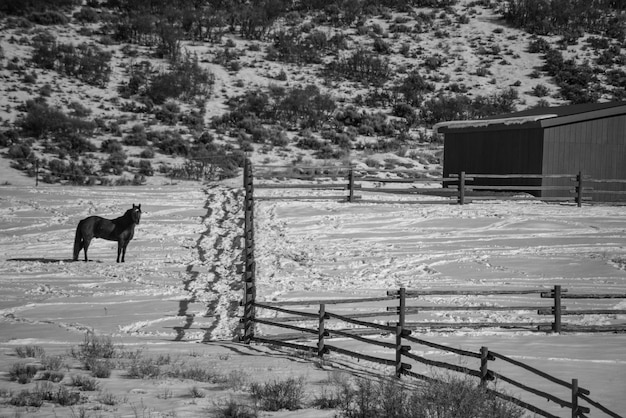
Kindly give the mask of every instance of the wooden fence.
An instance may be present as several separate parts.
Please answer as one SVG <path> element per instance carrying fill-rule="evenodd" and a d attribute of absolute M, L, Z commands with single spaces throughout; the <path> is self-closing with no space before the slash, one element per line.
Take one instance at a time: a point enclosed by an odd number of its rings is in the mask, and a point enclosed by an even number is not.
<path fill-rule="evenodd" d="M 445 177 L 427 177 L 413 170 L 395 170 L 391 171 L 368 169 L 360 169 L 350 166 L 313 166 L 309 167 L 277 166 L 258 165 L 254 167 L 254 177 L 260 180 L 273 180 L 273 182 L 256 183 L 256 189 L 285 189 L 315 190 L 317 194 L 307 194 L 272 196 L 257 196 L 258 200 L 280 199 L 307 200 L 315 199 L 354 202 L 381 202 L 356 193 L 408 195 L 414 196 L 421 195 L 436 196 L 437 200 L 399 200 L 393 203 L 436 203 L 465 204 L 477 200 L 495 199 L 502 200 L 511 200 L 534 199 L 533 194 L 543 195 L 536 198 L 545 201 L 569 201 L 581 206 L 583 202 L 599 201 L 594 197 L 617 196 L 626 196 L 626 191 L 612 190 L 626 183 L 624 179 L 594 179 L 581 173 L 540 175 L 520 174 L 497 175 L 493 174 L 471 174 L 463 172 Z M 510 184 L 520 182 L 525 184 L 520 185 Z M 543 183 L 560 183 L 555 185 Z"/>
<path fill-rule="evenodd" d="M 415 291 L 403 289 L 388 292 L 387 296 L 368 298 L 307 301 L 255 302 L 254 306 L 281 316 L 250 318 L 252 323 L 289 330 L 291 333 L 268 336 L 251 335 L 250 341 L 282 346 L 314 353 L 321 357 L 332 352 L 380 364 L 394 368 L 397 377 L 407 376 L 430 381 L 434 378 L 412 371 L 411 362 L 474 376 L 484 385 L 491 380 L 497 379 L 525 392 L 548 400 L 571 410 L 571 417 L 584 417 L 594 408 L 612 417 L 620 417 L 616 413 L 590 398 L 590 391 L 579 386 L 578 379 L 566 381 L 484 347 L 478 353 L 446 346 L 411 336 L 412 330 L 435 327 L 434 323 L 408 322 L 407 317 L 421 312 L 434 310 L 447 311 L 507 311 L 536 310 L 539 315 L 551 315 L 554 321 L 546 324 L 502 323 L 438 323 L 442 327 L 449 328 L 486 327 L 527 328 L 532 326 L 539 330 L 552 332 L 577 331 L 626 331 L 626 325 L 587 327 L 580 328 L 561 323 L 563 315 L 626 314 L 626 310 L 597 310 L 569 311 L 560 303 L 563 298 L 579 299 L 616 298 L 626 299 L 626 295 L 604 294 L 573 294 L 557 285 L 551 289 L 467 291 Z M 552 299 L 550 305 L 539 306 L 407 306 L 407 299 L 422 298 L 436 295 L 461 295 L 482 296 L 505 295 L 524 295 L 537 296 L 544 300 Z M 566 400 L 544 391 L 536 389 L 490 369 L 489 362 L 500 360 L 569 390 L 572 399 Z M 479 359 L 479 367 L 473 368 L 430 359 L 411 353 L 411 346 L 425 346 L 464 357 Z M 328 310 L 327 305 L 334 305 L 378 302 L 396 300 L 398 304 L 383 311 L 341 315 Z M 342 348 L 328 341 L 333 337 L 341 337 L 390 350 L 391 358 L 378 357 Z M 536 414 L 547 417 L 556 416 L 533 405 L 492 389 L 487 389 L 496 396 L 516 404 Z M 385 323 L 366 321 L 362 318 L 391 316 L 396 317 L 396 321 Z M 391 334 L 393 342 L 375 340 L 366 336 Z M 318 306 L 318 311 L 289 309 L 285 306 Z M 315 346 L 291 341 L 317 339 Z M 349 324 L 350 328 L 337 328 L 337 323 Z M 306 322 L 312 322 L 318 326 L 305 327 Z M 590 406 L 580 405 L 582 400 Z"/>
<path fill-rule="evenodd" d="M 550 289 L 522 290 L 458 291 L 408 291 L 404 289 L 388 292 L 387 296 L 353 299 L 310 301 L 257 302 L 256 298 L 254 220 L 255 185 L 252 165 L 247 160 L 244 168 L 245 210 L 244 235 L 244 293 L 242 303 L 243 342 L 248 344 L 253 341 L 316 353 L 321 357 L 332 352 L 393 367 L 397 377 L 408 376 L 429 381 L 436 379 L 411 371 L 412 366 L 408 361 L 478 377 L 482 386 L 491 380 L 497 379 L 524 391 L 570 409 L 572 418 L 584 417 L 594 408 L 611 417 L 620 418 L 618 414 L 590 398 L 590 391 L 579 386 L 578 379 L 566 381 L 484 347 L 477 353 L 433 343 L 410 335 L 413 329 L 483 327 L 526 328 L 533 327 L 537 330 L 557 333 L 570 331 L 585 332 L 615 332 L 626 331 L 626 324 L 584 327 L 563 323 L 563 317 L 569 315 L 626 314 L 626 310 L 605 309 L 601 310 L 571 310 L 562 304 L 563 299 L 626 299 L 626 295 L 606 294 L 575 294 L 557 285 Z M 552 322 L 522 323 L 467 322 L 461 323 L 409 322 L 406 317 L 434 310 L 453 311 L 505 311 L 536 310 L 538 315 L 551 316 Z M 406 306 L 406 299 L 455 294 L 479 296 L 494 295 L 535 295 L 544 300 L 551 299 L 551 304 L 543 306 Z M 489 362 L 497 359 L 506 362 L 571 391 L 571 400 L 565 400 L 547 392 L 534 388 L 489 369 Z M 411 344 L 426 346 L 464 357 L 479 359 L 481 363 L 477 369 L 429 359 L 411 353 Z M 347 174 L 348 184 L 324 185 L 325 190 L 347 190 L 348 194 L 339 200 L 356 201 L 355 190 L 370 191 L 356 186 L 354 170 L 343 171 L 334 169 L 303 175 L 302 179 L 311 180 L 317 175 L 341 177 Z M 397 299 L 398 305 L 379 312 L 365 312 L 342 315 L 326 310 L 327 305 L 381 302 Z M 332 336 L 352 339 L 361 343 L 389 349 L 394 359 L 378 357 L 345 349 L 327 342 Z M 484 388 L 494 395 L 542 416 L 557 417 L 533 405 L 489 388 Z M 255 333 L 256 324 L 290 330 L 296 333 L 269 336 L 260 336 Z M 368 318 L 397 316 L 397 321 L 384 324 L 362 320 Z M 287 309 L 288 305 L 319 306 L 316 312 Z M 307 336 L 317 338 L 315 346 L 289 341 Z M 396 343 L 375 340 L 366 336 L 392 334 Z M 257 317 L 257 309 L 273 311 L 277 317 Z M 329 321 L 350 324 L 350 329 L 340 329 L 329 325 Z M 432 193 L 446 197 L 440 187 L 416 192 Z M 292 325 L 296 322 L 314 321 L 318 326 L 307 327 Z M 459 187 L 456 197 L 463 205 L 464 187 Z M 446 179 L 420 179 L 425 182 L 441 181 Z M 456 180 L 463 184 L 463 172 Z M 368 180 L 367 176 L 360 176 L 360 181 Z M 586 402 L 589 406 L 580 405 L 580 401 Z M 407 183 L 417 179 L 405 179 Z"/>

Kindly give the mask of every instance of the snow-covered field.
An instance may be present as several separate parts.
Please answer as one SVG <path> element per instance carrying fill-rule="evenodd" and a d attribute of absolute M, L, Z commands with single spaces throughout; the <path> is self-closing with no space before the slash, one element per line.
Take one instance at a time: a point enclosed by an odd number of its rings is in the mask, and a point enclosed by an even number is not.
<path fill-rule="evenodd" d="M 560 285 L 573 293 L 626 293 L 626 207 L 558 205 L 530 201 L 473 203 L 465 206 L 446 205 L 358 204 L 309 202 L 268 201 L 257 203 L 257 229 L 258 297 L 262 300 L 384 296 L 386 291 L 403 287 L 417 290 L 438 289 L 442 290 L 535 289 Z M 478 353 L 481 346 L 531 365 L 566 381 L 578 377 L 580 386 L 591 390 L 592 398 L 619 413 L 626 414 L 626 335 L 605 333 L 549 335 L 522 330 L 468 330 L 418 333 L 419 338 Z M 425 312 L 408 320 L 466 323 L 491 321 L 496 322 L 552 321 L 550 316 L 539 317 L 530 311 L 494 312 L 481 317 L 464 312 Z M 551 300 L 536 296 L 434 297 L 419 301 L 409 300 L 406 305 L 424 303 L 452 305 L 481 304 L 488 306 L 550 306 Z M 496 360 L 490 367 L 506 376 L 569 400 L 567 390 Z M 478 369 L 480 361 L 444 353 L 424 347 L 414 346 L 411 352 L 435 360 L 441 360 Z M 604 302 L 567 299 L 563 303 L 569 309 L 625 309 L 626 300 L 615 299 Z M 626 323 L 625 315 L 563 316 L 564 322 L 582 325 Z M 560 416 L 570 414 L 565 410 L 499 383 L 500 387 Z M 388 350 L 356 343 L 339 342 L 335 344 L 380 357 L 394 358 Z M 328 305 L 326 310 L 345 314 L 348 308 Z M 426 373 L 432 372 L 423 366 L 414 365 L 414 371 Z M 371 303 L 364 311 L 381 310 Z M 276 333 L 276 329 L 262 328 L 266 333 Z"/>
<path fill-rule="evenodd" d="M 150 352 L 189 353 L 223 371 L 241 370 L 256 381 L 285 376 L 303 376 L 317 389 L 329 371 L 265 346 L 246 347 L 230 342 L 238 333 L 241 294 L 242 194 L 240 188 L 184 184 L 119 188 L 83 188 L 52 186 L 0 186 L 0 389 L 20 390 L 21 386 L 7 380 L 6 371 L 15 362 L 14 347 L 36 343 L 57 354 L 82 341 L 87 330 L 112 335 L 115 341 Z M 535 288 L 559 284 L 575 292 L 626 293 L 626 207 L 550 205 L 534 202 L 489 202 L 459 206 L 267 201 L 256 203 L 258 299 L 273 300 L 374 296 L 384 295 L 388 289 L 446 289 Z M 417 336 L 434 342 L 477 352 L 481 346 L 527 363 L 565 380 L 578 378 L 581 386 L 591 390 L 591 397 L 620 414 L 626 413 L 626 335 L 605 333 L 549 335 L 521 330 L 467 330 L 448 332 L 424 332 Z M 105 383 L 109 391 L 125 393 L 133 407 L 118 405 L 103 416 L 135 416 L 140 401 L 153 416 L 203 416 L 219 401 L 242 393 L 205 385 L 211 396 L 195 400 L 181 393 L 192 383 L 128 381 L 121 370 Z M 115 264 L 116 243 L 96 239 L 91 245 L 89 263 L 71 261 L 75 226 L 81 218 L 94 214 L 114 219 L 135 203 L 142 203 L 143 215 L 123 264 Z M 495 361 L 490 366 L 508 376 L 568 399 L 567 393 Z M 414 347 L 412 353 L 476 368 L 477 364 L 426 347 Z M 625 323 L 624 316 L 565 317 L 579 324 Z M 328 364 L 388 371 L 330 354 Z M 494 313 L 490 320 L 511 322 L 528 318 L 529 312 Z M 443 315 L 432 314 L 429 320 L 470 322 L 475 319 L 460 312 Z M 266 416 L 332 417 L 332 412 L 309 410 L 294 413 L 282 412 Z M 383 350 L 340 340 L 336 344 L 384 357 Z M 524 399 L 564 417 L 570 412 L 525 395 Z M 47 407 L 32 413 L 36 416 L 61 416 L 63 409 Z M 157 396 L 167 383 L 174 393 L 168 400 Z M 625 300 L 611 300 L 607 308 L 625 308 Z M 460 303 L 472 300 L 457 298 L 432 303 Z M 11 407 L 0 406 L 0 415 L 12 414 Z M 569 309 L 589 302 L 566 301 Z M 492 298 L 489 303 L 504 303 L 504 299 Z M 433 372 L 415 367 L 416 372 Z"/>

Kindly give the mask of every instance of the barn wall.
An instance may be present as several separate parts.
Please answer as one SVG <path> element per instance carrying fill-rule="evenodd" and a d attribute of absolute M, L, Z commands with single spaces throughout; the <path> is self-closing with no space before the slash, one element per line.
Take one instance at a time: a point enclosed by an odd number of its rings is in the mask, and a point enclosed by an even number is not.
<path fill-rule="evenodd" d="M 478 131 L 446 132 L 444 148 L 444 177 L 464 171 L 468 173 L 481 174 L 541 174 L 543 145 L 542 144 L 542 131 L 539 127 L 535 129 L 512 129 L 492 131 Z M 536 180 L 528 179 L 520 180 L 490 180 L 491 184 L 530 185 L 538 185 Z M 478 180 L 473 184 L 481 184 Z"/>
<path fill-rule="evenodd" d="M 626 114 L 612 117 L 547 128 L 544 133 L 543 168 L 544 174 L 565 174 L 581 172 L 594 178 L 603 179 L 626 179 Z M 617 195 L 595 195 L 593 199 L 605 201 L 624 200 Z M 601 189 L 620 190 L 626 189 L 626 185 L 603 185 Z M 554 185 L 559 184 L 558 180 L 545 180 L 544 184 Z M 598 185 L 593 186 L 599 189 Z"/>

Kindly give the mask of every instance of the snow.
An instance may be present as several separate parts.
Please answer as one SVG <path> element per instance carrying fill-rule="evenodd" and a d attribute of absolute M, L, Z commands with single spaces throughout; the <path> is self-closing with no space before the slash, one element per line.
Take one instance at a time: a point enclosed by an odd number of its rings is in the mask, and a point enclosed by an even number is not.
<path fill-rule="evenodd" d="M 232 342 L 239 332 L 243 214 L 241 189 L 224 186 L 180 183 L 135 187 L 78 187 L 21 185 L 0 187 L 0 387 L 19 391 L 22 387 L 2 376 L 17 359 L 12 353 L 17 345 L 40 344 L 49 352 L 63 353 L 81 341 L 88 330 L 110 335 L 125 347 L 190 357 L 190 352 L 223 372 L 240 371 L 253 381 L 304 375 L 312 393 L 318 392 L 336 370 L 389 374 L 390 369 L 330 353 L 323 367 L 288 350 Z M 259 300 L 308 300 L 325 298 L 381 296 L 402 286 L 411 289 L 536 289 L 560 285 L 572 292 L 626 293 L 626 207 L 557 205 L 531 201 L 473 203 L 466 206 L 343 202 L 257 201 L 256 206 L 257 295 Z M 418 331 L 415 336 L 436 343 L 477 352 L 483 346 L 565 380 L 577 378 L 581 387 L 591 390 L 591 398 L 622 415 L 626 409 L 626 335 L 606 333 L 553 335 L 521 329 L 466 330 Z M 172 412 L 180 416 L 203 416 L 218 403 L 244 396 L 240 391 L 205 385 L 212 396 L 192 401 L 184 393 L 193 383 L 180 381 L 134 381 L 119 371 L 105 383 L 107 390 L 126 395 L 134 408 L 146 398 L 146 412 Z M 74 230 L 79 220 L 93 213 L 113 219 L 133 204 L 142 204 L 143 214 L 123 265 L 115 263 L 116 243 L 95 239 L 88 263 L 71 261 Z M 544 305 L 550 302 L 523 296 L 439 297 L 410 302 L 431 304 Z M 489 367 L 504 375 L 568 400 L 568 391 L 498 360 Z M 406 320 L 477 323 L 486 319 L 464 311 L 427 312 Z M 413 345 L 411 353 L 477 369 L 478 359 L 465 359 L 427 347 Z M 387 349 L 335 338 L 328 343 L 388 359 L 394 356 Z M 565 322 L 580 324 L 625 323 L 625 315 L 563 317 Z M 570 415 L 568 411 L 497 382 L 499 387 L 560 416 Z M 536 319 L 530 311 L 493 312 L 487 318 L 498 323 Z M 606 301 L 565 300 L 568 309 L 587 307 L 624 308 L 625 300 Z M 327 310 L 340 313 L 383 309 L 386 304 L 379 302 L 365 305 L 327 306 Z M 332 417 L 334 412 L 308 409 L 296 412 L 268 413 L 264 416 Z M 174 397 L 165 401 L 156 396 L 165 386 L 173 389 Z M 61 411 L 43 407 L 36 416 L 58 416 Z M 414 364 L 413 372 L 432 374 L 438 371 Z M 131 406 L 118 406 L 117 415 L 132 414 Z M 265 326 L 259 326 L 258 334 L 277 333 Z M 12 414 L 10 407 L 0 406 L 0 414 Z M 377 337 L 391 342 L 391 335 Z"/>

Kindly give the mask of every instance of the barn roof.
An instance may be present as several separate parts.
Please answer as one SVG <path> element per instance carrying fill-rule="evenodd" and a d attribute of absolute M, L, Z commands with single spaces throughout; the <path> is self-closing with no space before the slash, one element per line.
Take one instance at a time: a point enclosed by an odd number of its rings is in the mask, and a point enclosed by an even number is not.
<path fill-rule="evenodd" d="M 593 103 L 551 107 L 532 108 L 524 111 L 501 115 L 475 120 L 442 122 L 435 125 L 434 130 L 439 133 L 458 132 L 465 130 L 491 130 L 545 128 L 626 114 L 626 102 L 608 102 L 606 103 Z"/>

